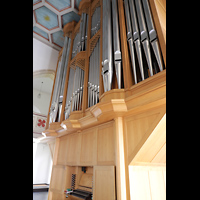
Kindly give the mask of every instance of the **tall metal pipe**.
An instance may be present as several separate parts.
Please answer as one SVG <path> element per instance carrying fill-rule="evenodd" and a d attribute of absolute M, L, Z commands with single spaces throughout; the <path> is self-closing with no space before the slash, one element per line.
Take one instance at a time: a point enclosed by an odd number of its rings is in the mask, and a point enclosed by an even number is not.
<path fill-rule="evenodd" d="M 146 17 L 147 27 L 148 29 L 150 42 L 152 46 L 157 62 L 160 70 L 161 71 L 163 70 L 163 66 L 161 56 L 161 54 L 158 42 L 157 35 L 154 25 L 153 19 L 152 17 L 150 8 L 148 0 L 142 0 L 145 16 Z"/>
<path fill-rule="evenodd" d="M 144 50 L 145 54 L 149 69 L 151 77 L 152 75 L 153 77 L 153 71 L 151 58 L 151 54 L 150 50 L 148 34 L 147 35 L 147 30 L 146 26 L 143 12 L 142 7 L 141 0 L 135 0 L 135 4 L 137 13 L 138 20 L 140 32 L 140 39 L 142 43 Z"/>
<path fill-rule="evenodd" d="M 133 71 L 134 79 L 136 85 L 137 83 L 137 75 L 136 70 L 135 57 L 133 44 L 132 35 L 132 30 L 131 23 L 130 19 L 129 6 L 128 0 L 124 0 L 125 12 L 126 19 L 127 35 L 127 40 L 129 44 L 129 48 L 131 59 L 131 60 Z"/>
<path fill-rule="evenodd" d="M 143 66 L 142 53 L 140 39 L 139 34 L 139 30 L 138 26 L 136 13 L 135 6 L 133 0 L 129 0 L 130 12 L 131 21 L 132 27 L 133 41 L 135 45 L 136 53 L 138 60 L 140 71 L 141 77 L 143 81 L 144 79 L 144 71 Z"/>
<path fill-rule="evenodd" d="M 120 47 L 119 32 L 118 17 L 118 13 L 117 0 L 112 0 L 112 11 L 113 27 L 113 36 L 114 52 L 114 59 L 116 75 L 117 78 L 118 88 L 121 89 L 121 54 Z"/>
<path fill-rule="evenodd" d="M 102 69 L 102 75 L 104 76 L 104 90 L 105 92 L 111 90 L 112 81 L 113 75 L 113 69 L 112 50 L 112 39 L 111 14 L 111 4 L 110 0 L 104 0 L 103 3 L 103 43 L 103 47 L 102 64 L 103 68 Z M 107 80 L 106 82 L 105 80 L 106 78 Z"/>

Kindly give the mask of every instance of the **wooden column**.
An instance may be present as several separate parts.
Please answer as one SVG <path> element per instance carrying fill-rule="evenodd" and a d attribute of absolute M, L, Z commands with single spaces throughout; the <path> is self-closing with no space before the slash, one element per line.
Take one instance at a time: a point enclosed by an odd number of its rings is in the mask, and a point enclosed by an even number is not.
<path fill-rule="evenodd" d="M 116 166 L 116 184 L 117 196 L 117 200 L 130 200 L 129 181 L 129 177 L 127 159 L 127 154 L 125 146 L 126 145 L 125 143 L 123 127 L 123 119 L 122 117 L 119 117 L 115 118 L 115 126 L 116 142 L 115 146 Z"/>

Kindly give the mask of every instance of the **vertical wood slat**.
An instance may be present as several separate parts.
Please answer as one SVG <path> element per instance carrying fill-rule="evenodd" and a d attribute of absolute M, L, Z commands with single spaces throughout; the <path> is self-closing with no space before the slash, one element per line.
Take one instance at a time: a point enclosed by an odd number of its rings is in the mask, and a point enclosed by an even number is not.
<path fill-rule="evenodd" d="M 152 16 L 154 21 L 155 27 L 156 28 L 159 42 L 163 57 L 164 62 L 166 68 L 166 0 L 159 0 L 161 1 L 155 0 L 149 0 L 149 4 L 152 12 Z"/>

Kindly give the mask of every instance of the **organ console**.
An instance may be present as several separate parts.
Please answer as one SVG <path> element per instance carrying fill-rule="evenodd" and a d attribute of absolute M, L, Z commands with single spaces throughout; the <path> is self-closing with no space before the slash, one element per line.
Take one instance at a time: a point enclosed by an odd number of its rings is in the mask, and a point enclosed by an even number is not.
<path fill-rule="evenodd" d="M 166 47 L 165 32 L 159 20 L 165 19 L 165 15 L 162 16 L 156 0 L 81 0 L 79 7 L 80 22 L 71 21 L 63 29 L 65 36 L 64 45 L 59 55 L 46 128 L 44 134 L 48 137 L 56 138 L 56 157 L 54 158 L 49 199 L 64 199 L 62 188 L 54 189 L 55 174 L 62 171 L 70 180 L 71 175 L 80 173 L 79 169 L 81 165 L 92 167 L 94 190 L 92 185 L 90 191 L 84 191 L 84 186 L 80 189 L 77 184 L 69 198 L 73 199 L 73 194 L 77 198 L 90 199 L 92 194 L 95 199 L 121 199 L 119 190 L 123 189 L 127 195 L 125 199 L 130 199 L 130 189 L 133 184 L 126 181 L 130 178 L 128 165 L 134 165 L 138 149 L 143 137 L 147 140 L 158 123 L 164 126 L 165 106 L 165 81 L 166 57 L 164 48 Z M 99 188 L 105 189 L 104 185 L 109 184 L 110 190 L 108 196 L 99 197 L 100 193 Z M 138 131 L 139 136 L 135 138 L 132 134 L 133 129 Z M 121 160 L 120 151 L 124 152 L 125 162 Z M 127 151 L 123 146 L 124 144 L 120 142 L 122 138 L 127 144 Z M 110 176 L 110 180 L 103 178 L 103 174 Z M 162 134 L 162 146 L 166 142 Z M 155 145 L 157 154 L 160 146 Z M 68 185 L 62 178 L 62 185 Z M 144 135 L 150 130 L 150 126 L 152 126 L 148 136 Z M 67 170 L 59 166 L 68 166 Z M 165 5 L 165 0 L 159 0 Z M 115 184 L 115 172 L 117 181 Z M 98 180 L 103 184 L 99 185 Z"/>

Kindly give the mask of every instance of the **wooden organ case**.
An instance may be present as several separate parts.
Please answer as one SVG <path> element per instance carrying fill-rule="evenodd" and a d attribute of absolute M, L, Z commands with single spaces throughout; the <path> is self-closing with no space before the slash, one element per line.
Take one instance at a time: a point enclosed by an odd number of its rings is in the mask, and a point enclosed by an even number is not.
<path fill-rule="evenodd" d="M 46 137 L 55 141 L 52 171 L 48 200 L 80 199 L 107 200 L 165 199 L 166 185 L 166 94 L 166 0 L 81 0 L 79 7 L 80 22 L 72 21 L 64 26 L 65 41 L 63 49 L 59 52 L 56 74 L 53 87 L 46 128 L 43 132 Z M 65 190 L 72 188 L 73 192 L 66 197 Z M 86 171 L 81 171 L 84 166 Z"/>

